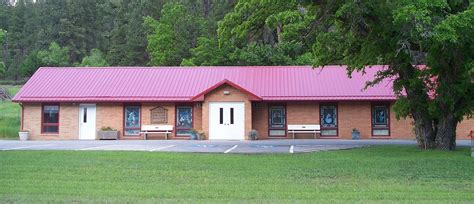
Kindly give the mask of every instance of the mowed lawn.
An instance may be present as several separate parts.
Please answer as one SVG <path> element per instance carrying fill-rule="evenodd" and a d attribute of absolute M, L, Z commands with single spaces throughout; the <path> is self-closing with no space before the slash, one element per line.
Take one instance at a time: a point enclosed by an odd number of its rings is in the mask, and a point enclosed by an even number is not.
<path fill-rule="evenodd" d="M 419 203 L 474 202 L 474 161 L 468 148 L 461 148 L 455 152 L 421 151 L 412 146 L 380 146 L 349 150 L 300 154 L 256 155 L 170 153 L 146 152 L 62 151 L 0 151 L 0 202 L 47 202 L 51 201 L 70 202 L 197 202 L 203 203 L 214 202 L 297 202 L 326 203 L 354 201 L 361 202 L 414 202 Z"/>
<path fill-rule="evenodd" d="M 20 107 L 17 103 L 13 103 L 9 101 L 0 101 L 0 139 L 18 139 L 18 132 L 20 128 L 20 113 L 21 115 Z M 13 96 L 20 90 L 20 86 L 0 86 L 8 89 L 9 93 Z"/>

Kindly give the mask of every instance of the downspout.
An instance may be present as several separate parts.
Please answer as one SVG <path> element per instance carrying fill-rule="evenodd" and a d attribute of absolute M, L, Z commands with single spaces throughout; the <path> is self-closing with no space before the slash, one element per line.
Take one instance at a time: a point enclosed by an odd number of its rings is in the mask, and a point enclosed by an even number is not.
<path fill-rule="evenodd" d="M 20 131 L 23 131 L 24 123 L 24 107 L 22 103 L 19 103 L 19 104 L 21 107 L 21 119 L 20 124 L 21 122 L 20 127 L 21 128 Z"/>

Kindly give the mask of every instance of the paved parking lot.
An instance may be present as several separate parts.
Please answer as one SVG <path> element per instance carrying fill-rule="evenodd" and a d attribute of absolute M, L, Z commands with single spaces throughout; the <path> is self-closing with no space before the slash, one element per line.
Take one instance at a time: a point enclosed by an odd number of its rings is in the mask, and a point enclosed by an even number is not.
<path fill-rule="evenodd" d="M 270 140 L 248 141 L 234 141 L 230 140 L 222 141 L 211 141 L 207 140 L 203 141 L 155 140 L 107 140 L 99 141 L 95 140 L 89 141 L 28 141 L 6 140 L 0 140 L 0 150 L 6 151 L 23 150 L 65 150 L 88 151 L 137 151 L 160 152 L 190 152 L 213 153 L 295 153 L 348 149 L 374 145 L 414 145 L 417 143 L 413 140 L 341 140 L 319 139 L 317 140 Z M 469 140 L 457 140 L 458 146 L 469 146 L 471 141 Z"/>

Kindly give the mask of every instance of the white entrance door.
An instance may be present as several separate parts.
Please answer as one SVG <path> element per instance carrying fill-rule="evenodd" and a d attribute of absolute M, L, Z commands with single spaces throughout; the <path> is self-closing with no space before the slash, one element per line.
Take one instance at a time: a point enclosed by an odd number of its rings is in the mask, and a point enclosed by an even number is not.
<path fill-rule="evenodd" d="M 243 102 L 210 102 L 209 107 L 209 139 L 218 139 L 239 140 L 243 140 L 245 135 L 245 131 L 244 127 L 245 121 L 245 106 Z"/>
<path fill-rule="evenodd" d="M 96 105 L 94 104 L 82 104 L 78 107 L 80 108 L 79 115 L 79 139 L 89 140 L 93 140 L 96 139 Z"/>

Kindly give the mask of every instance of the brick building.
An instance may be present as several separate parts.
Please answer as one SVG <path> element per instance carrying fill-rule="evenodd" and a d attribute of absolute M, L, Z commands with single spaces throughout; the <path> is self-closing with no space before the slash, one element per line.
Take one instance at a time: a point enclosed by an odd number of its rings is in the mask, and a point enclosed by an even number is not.
<path fill-rule="evenodd" d="M 322 133 L 318 138 L 333 138 L 350 139 L 353 128 L 359 129 L 362 138 L 414 138 L 412 121 L 408 119 L 397 120 L 391 109 L 396 99 L 390 80 L 383 81 L 376 86 L 364 89 L 366 81 L 370 81 L 378 70 L 382 70 L 385 66 L 375 66 L 368 68 L 366 74 L 356 73 L 348 78 L 345 66 L 328 66 L 321 69 L 313 69 L 308 66 L 267 66 L 263 67 L 164 67 L 149 68 L 141 67 L 71 68 L 40 68 L 12 100 L 22 105 L 22 129 L 30 132 L 30 139 L 37 140 L 96 139 L 96 132 L 104 127 L 109 127 L 120 131 L 120 139 L 143 139 L 140 129 L 143 125 L 160 124 L 173 125 L 172 139 L 189 139 L 189 130 L 194 129 L 205 134 L 208 139 L 249 139 L 249 133 L 253 128 L 259 132 L 259 139 L 275 139 L 290 138 L 287 129 L 288 125 L 299 124 L 320 124 Z M 474 126 L 474 120 L 465 120 L 458 126 L 457 133 L 458 139 L 467 139 L 468 133 Z M 313 138 L 312 134 L 297 134 L 295 138 Z M 150 135 L 149 139 L 157 139 L 163 137 Z"/>

